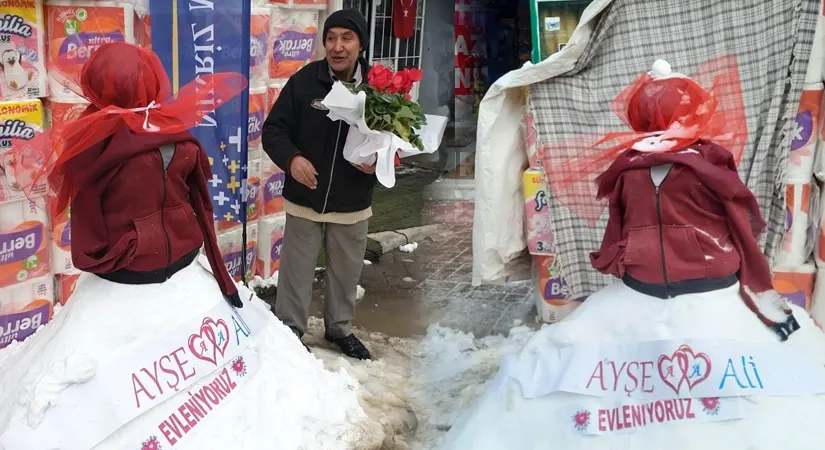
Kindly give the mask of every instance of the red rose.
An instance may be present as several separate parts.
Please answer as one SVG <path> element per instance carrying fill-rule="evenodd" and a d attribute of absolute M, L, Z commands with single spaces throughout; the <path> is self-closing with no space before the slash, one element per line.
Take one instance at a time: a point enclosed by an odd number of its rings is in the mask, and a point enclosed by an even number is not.
<path fill-rule="evenodd" d="M 368 84 L 379 92 L 385 92 L 392 84 L 393 72 L 389 69 L 381 65 L 377 65 L 372 67 L 368 74 Z"/>
<path fill-rule="evenodd" d="M 407 71 L 401 71 L 392 76 L 392 85 L 389 90 L 390 92 L 397 93 L 405 93 L 409 92 L 412 86 L 412 83 L 409 78 Z"/>
<path fill-rule="evenodd" d="M 411 68 L 413 69 L 408 69 L 408 76 L 409 78 L 413 83 L 421 81 L 423 78 L 423 72 L 420 70 L 416 68 Z"/>

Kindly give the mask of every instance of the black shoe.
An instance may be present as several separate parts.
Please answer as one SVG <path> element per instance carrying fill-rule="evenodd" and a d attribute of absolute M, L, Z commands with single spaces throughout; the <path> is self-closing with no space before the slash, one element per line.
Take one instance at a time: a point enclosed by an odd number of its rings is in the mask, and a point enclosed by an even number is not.
<path fill-rule="evenodd" d="M 326 340 L 339 346 L 342 352 L 347 356 L 362 360 L 368 360 L 372 359 L 369 351 L 359 339 L 353 334 L 342 338 L 333 338 L 328 335 L 324 335 Z"/>

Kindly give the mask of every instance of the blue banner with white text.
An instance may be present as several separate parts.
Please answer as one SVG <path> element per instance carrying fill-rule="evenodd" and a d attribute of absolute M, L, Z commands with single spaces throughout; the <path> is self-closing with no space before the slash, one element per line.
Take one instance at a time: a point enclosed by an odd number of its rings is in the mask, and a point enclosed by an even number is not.
<path fill-rule="evenodd" d="M 250 33 L 250 0 L 150 0 L 152 49 L 161 59 L 175 91 L 203 75 L 224 72 L 234 72 L 249 77 Z M 199 125 L 190 130 L 207 152 L 213 174 L 208 184 L 217 221 L 246 223 L 246 205 L 248 96 L 248 92 L 234 98 L 216 110 L 214 103 L 202 105 L 211 110 Z"/>

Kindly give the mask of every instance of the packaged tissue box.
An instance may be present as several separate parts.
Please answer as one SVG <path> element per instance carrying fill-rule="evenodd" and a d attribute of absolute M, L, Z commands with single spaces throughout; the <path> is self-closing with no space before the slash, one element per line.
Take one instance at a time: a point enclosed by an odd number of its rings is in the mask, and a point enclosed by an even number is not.
<path fill-rule="evenodd" d="M 277 215 L 264 217 L 259 222 L 259 230 L 257 275 L 265 279 L 272 277 L 279 270 L 281 247 L 283 242 L 284 230 L 286 218 L 285 214 L 279 214 Z"/>
<path fill-rule="evenodd" d="M 554 239 L 550 226 L 549 199 L 549 193 L 545 176 L 542 169 L 529 169 L 524 172 L 523 178 L 525 201 L 525 224 L 529 253 L 536 255 L 555 255 Z"/>

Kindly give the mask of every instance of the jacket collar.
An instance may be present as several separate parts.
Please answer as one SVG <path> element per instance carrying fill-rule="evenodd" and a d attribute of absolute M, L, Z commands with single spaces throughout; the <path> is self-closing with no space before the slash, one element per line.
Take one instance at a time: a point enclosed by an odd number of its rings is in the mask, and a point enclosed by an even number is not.
<path fill-rule="evenodd" d="M 320 60 L 318 77 L 323 83 L 331 85 L 335 82 L 333 73 L 325 57 L 324 59 Z M 356 81 L 359 83 L 366 79 L 369 71 L 369 65 L 365 58 L 359 57 L 357 61 L 357 68 L 358 72 L 356 75 Z"/>

